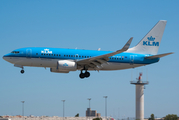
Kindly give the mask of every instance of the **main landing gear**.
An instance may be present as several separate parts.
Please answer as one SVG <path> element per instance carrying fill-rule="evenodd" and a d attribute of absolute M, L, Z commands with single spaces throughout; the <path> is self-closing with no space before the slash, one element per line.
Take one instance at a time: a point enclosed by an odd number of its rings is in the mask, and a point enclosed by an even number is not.
<path fill-rule="evenodd" d="M 79 76 L 81 79 L 86 78 L 84 77 L 88 78 L 90 75 L 89 71 L 88 73 L 86 69 L 84 74 L 82 71 L 85 69 L 81 70 L 81 72 Z"/>

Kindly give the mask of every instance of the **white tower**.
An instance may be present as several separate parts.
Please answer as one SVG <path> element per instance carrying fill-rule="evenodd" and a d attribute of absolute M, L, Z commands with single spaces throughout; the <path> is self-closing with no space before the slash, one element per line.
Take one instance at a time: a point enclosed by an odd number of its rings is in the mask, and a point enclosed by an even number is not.
<path fill-rule="evenodd" d="M 131 81 L 131 85 L 132 84 L 136 85 L 136 120 L 144 120 L 144 85 L 148 84 L 148 81 L 142 81 L 142 73 L 140 73 L 139 78 L 138 77 L 137 81 Z"/>

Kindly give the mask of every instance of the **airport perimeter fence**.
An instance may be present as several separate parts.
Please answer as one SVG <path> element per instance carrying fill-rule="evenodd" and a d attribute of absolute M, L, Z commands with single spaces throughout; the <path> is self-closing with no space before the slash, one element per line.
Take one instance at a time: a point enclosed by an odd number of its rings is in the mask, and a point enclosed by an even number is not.
<path fill-rule="evenodd" d="M 27 118 L 10 118 L 0 119 L 1 120 L 93 120 L 94 118 L 98 118 L 96 117 L 63 117 L 65 118 L 61 117 L 38 117 L 32 118 L 34 117 L 31 117 Z M 113 120 L 111 119 L 107 119 L 103 117 L 98 117 L 101 118 L 103 119 L 101 120 Z"/>
<path fill-rule="evenodd" d="M 8 118 L 0 119 L 1 120 L 93 120 L 94 118 L 98 118 L 96 117 L 63 117 L 65 118 L 61 117 L 38 117 L 32 118 L 34 117 L 31 117 L 27 118 Z M 111 117 L 106 119 L 105 117 L 100 117 L 98 117 L 103 119 L 101 120 L 136 120 L 134 117 L 130 117 L 121 119 L 117 118 L 115 119 L 111 118 Z"/>
<path fill-rule="evenodd" d="M 127 117 L 129 118 L 125 118 L 119 119 L 119 118 L 115 120 L 136 120 L 136 118 L 132 117 Z"/>

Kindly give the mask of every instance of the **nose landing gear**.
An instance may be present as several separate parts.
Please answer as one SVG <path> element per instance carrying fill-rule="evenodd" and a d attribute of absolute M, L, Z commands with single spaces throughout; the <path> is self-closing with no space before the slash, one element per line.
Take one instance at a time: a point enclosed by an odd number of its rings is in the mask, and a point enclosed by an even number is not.
<path fill-rule="evenodd" d="M 90 75 L 89 71 L 88 73 L 86 69 L 84 74 L 82 71 L 85 69 L 81 70 L 81 72 L 79 76 L 81 79 L 86 78 L 84 77 L 88 78 Z"/>
<path fill-rule="evenodd" d="M 23 68 L 22 69 L 20 72 L 22 75 L 25 71 L 24 72 L 24 67 L 22 65 L 14 64 L 15 67 Z"/>
<path fill-rule="evenodd" d="M 20 72 L 23 74 L 25 71 L 22 69 Z"/>

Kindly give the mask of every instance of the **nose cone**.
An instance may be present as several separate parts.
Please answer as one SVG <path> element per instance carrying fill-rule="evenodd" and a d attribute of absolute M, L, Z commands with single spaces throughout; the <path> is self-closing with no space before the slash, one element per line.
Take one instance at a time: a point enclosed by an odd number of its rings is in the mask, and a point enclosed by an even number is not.
<path fill-rule="evenodd" d="M 7 54 L 3 56 L 3 59 L 7 61 L 9 57 L 9 54 Z"/>

